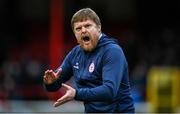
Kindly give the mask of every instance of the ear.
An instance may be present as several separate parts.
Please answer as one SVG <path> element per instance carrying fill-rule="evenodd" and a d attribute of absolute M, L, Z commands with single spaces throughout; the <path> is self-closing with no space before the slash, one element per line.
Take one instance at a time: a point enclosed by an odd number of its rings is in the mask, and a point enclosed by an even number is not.
<path fill-rule="evenodd" d="M 101 32 L 101 25 L 98 25 L 98 31 Z"/>

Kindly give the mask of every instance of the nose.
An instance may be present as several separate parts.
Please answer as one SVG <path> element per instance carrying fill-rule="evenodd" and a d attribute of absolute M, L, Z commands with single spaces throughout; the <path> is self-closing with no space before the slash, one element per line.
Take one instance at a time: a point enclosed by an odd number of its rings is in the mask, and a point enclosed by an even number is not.
<path fill-rule="evenodd" d="M 82 27 L 82 33 L 85 33 L 86 32 L 86 28 L 84 27 Z"/>

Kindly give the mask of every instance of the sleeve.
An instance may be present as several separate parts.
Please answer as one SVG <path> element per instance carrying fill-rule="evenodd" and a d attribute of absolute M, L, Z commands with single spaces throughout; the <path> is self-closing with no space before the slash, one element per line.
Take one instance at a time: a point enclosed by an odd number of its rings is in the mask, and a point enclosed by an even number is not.
<path fill-rule="evenodd" d="M 61 84 L 67 81 L 71 78 L 72 74 L 71 60 L 73 59 L 71 59 L 72 55 L 72 51 L 70 52 L 69 53 L 65 58 L 63 62 L 59 68 L 54 72 L 57 72 L 61 67 L 62 69 L 62 71 L 57 80 L 53 83 L 48 85 L 46 83 L 45 86 L 46 90 L 51 92 L 56 91 L 60 88 L 61 88 Z"/>
<path fill-rule="evenodd" d="M 111 101 L 117 94 L 123 76 L 123 72 L 125 68 L 126 61 L 125 57 L 121 48 L 111 48 L 113 49 L 108 49 L 105 53 L 103 59 L 102 76 L 103 80 L 103 84 L 94 88 L 85 88 L 77 89 L 75 97 L 76 100 L 85 101 Z"/>

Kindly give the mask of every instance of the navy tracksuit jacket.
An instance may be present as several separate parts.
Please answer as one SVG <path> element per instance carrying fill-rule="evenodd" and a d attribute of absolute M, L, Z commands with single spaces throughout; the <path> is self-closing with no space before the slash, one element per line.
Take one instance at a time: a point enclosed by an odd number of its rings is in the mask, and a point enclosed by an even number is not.
<path fill-rule="evenodd" d="M 125 57 L 123 52 L 121 48 L 116 41 L 110 38 L 107 35 L 103 34 L 102 35 L 98 42 L 97 46 L 94 51 L 90 52 L 86 52 L 82 49 L 81 49 L 79 45 L 72 49 L 66 57 L 60 67 L 62 68 L 62 72 L 57 81 L 50 85 L 46 85 L 46 89 L 49 91 L 55 91 L 61 87 L 61 83 L 63 83 L 70 79 L 73 75 L 75 83 L 76 88 L 76 93 L 75 100 L 83 101 L 85 108 L 85 112 L 121 112 L 134 113 L 134 103 L 131 96 L 130 92 L 130 88 L 128 70 L 128 65 Z"/>

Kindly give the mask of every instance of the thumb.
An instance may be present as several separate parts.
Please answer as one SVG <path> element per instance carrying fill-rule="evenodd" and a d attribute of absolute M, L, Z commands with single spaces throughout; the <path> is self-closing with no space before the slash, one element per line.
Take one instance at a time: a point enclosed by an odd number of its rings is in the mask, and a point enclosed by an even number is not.
<path fill-rule="evenodd" d="M 72 87 L 66 84 L 62 83 L 62 86 L 66 89 L 70 89 Z"/>

